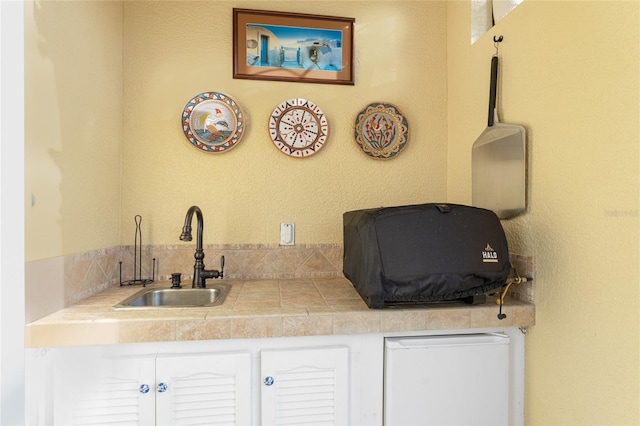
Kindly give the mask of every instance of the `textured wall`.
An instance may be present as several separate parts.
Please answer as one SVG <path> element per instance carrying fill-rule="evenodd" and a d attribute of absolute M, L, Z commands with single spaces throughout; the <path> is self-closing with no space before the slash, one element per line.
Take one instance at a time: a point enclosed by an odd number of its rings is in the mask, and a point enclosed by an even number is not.
<path fill-rule="evenodd" d="M 120 196 L 122 129 L 122 4 L 118 2 L 30 2 L 25 2 L 25 238 L 27 260 L 47 258 L 120 244 Z"/>
<path fill-rule="evenodd" d="M 123 138 L 124 170 L 122 182 L 123 200 L 123 244 L 132 244 L 135 214 L 144 215 L 144 242 L 158 244 L 177 243 L 186 210 L 194 203 L 203 209 L 205 220 L 205 243 L 278 243 L 280 222 L 295 222 L 297 243 L 337 243 L 342 241 L 342 213 L 351 209 L 442 200 L 446 198 L 446 4 L 441 2 L 281 1 L 212 2 L 126 2 L 124 9 L 124 127 Z M 355 17 L 355 86 L 240 80 L 232 79 L 232 7 L 238 7 Z M 207 154 L 189 145 L 180 126 L 181 112 L 189 99 L 204 91 L 218 91 L 234 97 L 248 116 L 248 129 L 239 145 L 225 154 Z M 279 152 L 270 141 L 267 130 L 269 114 L 280 102 L 295 97 L 311 99 L 325 111 L 330 123 L 330 137 L 325 147 L 311 158 L 293 159 Z M 392 161 L 376 161 L 362 153 L 352 137 L 356 114 L 372 101 L 394 103 L 408 119 L 411 137 L 406 149 Z"/>
<path fill-rule="evenodd" d="M 528 213 L 505 223 L 512 251 L 534 256 L 536 263 L 536 323 L 527 336 L 526 387 L 526 423 L 534 425 L 606 425 L 639 424 L 639 282 L 639 117 L 639 2 L 593 2 L 537 1 L 527 0 L 471 47 L 469 43 L 469 2 L 450 2 L 448 7 L 449 145 L 448 177 L 449 201 L 467 203 L 471 201 L 471 145 L 486 126 L 490 61 L 494 49 L 492 36 L 502 34 L 499 107 L 502 120 L 527 127 L 530 159 Z"/>
<path fill-rule="evenodd" d="M 143 214 L 144 243 L 169 244 L 176 241 L 185 210 L 193 203 L 203 207 L 206 221 L 205 243 L 276 243 L 279 221 L 296 221 L 299 242 L 340 243 L 341 214 L 346 209 L 446 199 L 453 202 L 470 203 L 470 148 L 485 126 L 490 57 L 494 52 L 491 35 L 503 33 L 500 108 L 503 120 L 526 125 L 531 146 L 529 212 L 505 223 L 513 251 L 536 256 L 536 322 L 527 339 L 527 424 L 638 424 L 638 241 L 638 92 L 638 2 L 575 2 L 527 0 L 474 45 L 469 46 L 470 2 L 392 1 L 160 2 L 125 2 L 123 16 L 120 2 L 26 2 L 25 25 L 27 261 L 132 243 L 134 214 Z M 236 6 L 356 17 L 356 85 L 352 87 L 236 80 L 231 79 L 231 11 Z M 221 156 L 206 155 L 187 145 L 178 121 L 185 102 L 201 91 L 221 91 L 235 97 L 245 109 L 251 124 L 240 146 Z M 326 148 L 314 157 L 302 161 L 287 158 L 270 145 L 266 129 L 268 114 L 283 99 L 302 96 L 318 102 L 330 118 L 332 135 Z M 360 153 L 351 136 L 355 115 L 367 102 L 394 102 L 409 119 L 412 135 L 407 150 L 391 162 L 374 162 Z"/>

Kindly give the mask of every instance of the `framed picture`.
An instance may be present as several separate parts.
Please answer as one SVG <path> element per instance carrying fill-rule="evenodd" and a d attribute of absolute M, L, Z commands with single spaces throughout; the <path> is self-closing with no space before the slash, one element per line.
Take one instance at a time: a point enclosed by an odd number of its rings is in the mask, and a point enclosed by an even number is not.
<path fill-rule="evenodd" d="M 353 25 L 356 19 L 326 16 L 233 8 L 233 77 L 239 79 L 249 79 L 354 85 L 353 55 Z"/>

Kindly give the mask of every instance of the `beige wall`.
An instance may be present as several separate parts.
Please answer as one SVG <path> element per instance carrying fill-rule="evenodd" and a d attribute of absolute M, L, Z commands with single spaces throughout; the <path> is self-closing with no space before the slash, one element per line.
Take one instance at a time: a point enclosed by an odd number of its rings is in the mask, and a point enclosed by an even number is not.
<path fill-rule="evenodd" d="M 524 125 L 528 130 L 530 161 L 529 211 L 518 218 L 504 222 L 513 251 L 536 257 L 536 326 L 528 331 L 526 360 L 526 423 L 534 425 L 639 425 L 639 259 L 639 103 L 639 2 L 591 1 L 580 2 L 527 0 L 474 45 L 469 45 L 469 2 L 450 2 L 448 9 L 448 165 L 448 201 L 467 203 L 471 202 L 470 155 L 472 143 L 486 126 L 490 59 L 494 51 L 492 35 L 504 35 L 500 48 L 501 64 L 500 107 L 502 121 Z"/>
<path fill-rule="evenodd" d="M 125 2 L 124 43 L 123 214 L 123 243 L 131 243 L 134 230 L 133 216 L 141 213 L 148 226 L 143 237 L 147 243 L 177 243 L 186 210 L 194 203 L 202 208 L 205 219 L 204 243 L 278 243 L 280 222 L 295 222 L 297 243 L 337 243 L 342 241 L 342 212 L 353 209 L 446 199 L 446 4 L 439 2 L 370 2 L 332 1 L 315 2 L 261 1 L 232 2 Z M 232 10 L 234 6 L 355 17 L 355 86 L 240 80 L 232 78 Z M 194 95 L 213 90 L 232 96 L 244 110 L 249 124 L 240 145 L 223 154 L 207 154 L 190 145 L 182 132 L 180 116 L 185 105 Z M 269 114 L 281 101 L 296 97 L 308 98 L 321 107 L 330 121 L 330 137 L 325 147 L 311 158 L 293 159 L 279 152 L 270 140 L 267 129 Z M 353 131 L 356 114 L 372 101 L 394 103 L 408 119 L 411 137 L 406 149 L 392 161 L 377 161 L 366 156 L 354 142 Z"/>
<path fill-rule="evenodd" d="M 295 222 L 298 243 L 335 243 L 341 241 L 341 214 L 349 209 L 446 199 L 446 4 L 439 2 L 367 2 L 367 8 L 360 2 L 295 2 L 295 12 L 356 17 L 356 86 L 349 86 L 234 80 L 231 73 L 232 7 L 265 8 L 265 2 L 91 2 L 26 2 L 27 149 L 26 220 L 27 261 L 133 243 L 135 214 L 143 215 L 143 243 L 154 244 L 178 243 L 178 234 L 188 206 L 198 203 L 205 213 L 205 243 L 278 243 L 280 222 Z M 231 95 L 241 104 L 248 119 L 248 128 L 240 145 L 226 154 L 206 154 L 189 145 L 181 130 L 180 117 L 187 100 L 204 91 L 217 91 Z M 267 137 L 267 116 L 276 105 L 291 97 L 305 97 L 319 104 L 329 118 L 332 133 L 325 148 L 312 158 L 297 161 L 278 152 Z M 410 141 L 404 152 L 392 161 L 376 161 L 363 154 L 353 140 L 353 126 L 356 114 L 370 102 L 393 102 L 410 121 Z M 292 10 L 293 2 L 269 2 L 270 10 Z"/>
<path fill-rule="evenodd" d="M 638 424 L 638 335 L 638 145 L 638 59 L 638 2 L 576 2 L 527 0 L 485 37 L 469 46 L 469 2 L 179 2 L 26 2 L 26 228 L 27 261 L 132 243 L 134 214 L 144 215 L 145 243 L 175 243 L 186 210 L 193 203 L 205 210 L 205 243 L 275 243 L 280 221 L 296 222 L 299 242 L 341 242 L 341 212 L 353 208 L 439 200 L 470 203 L 470 147 L 485 125 L 492 34 L 503 33 L 500 106 L 504 120 L 525 125 L 529 131 L 531 162 L 529 212 L 505 223 L 513 251 L 535 256 L 537 264 L 536 289 L 537 323 L 527 337 L 526 418 L 527 424 Z M 231 79 L 231 11 L 232 5 L 356 17 L 356 86 L 350 87 L 235 80 Z M 235 97 L 250 118 L 249 128 L 240 146 L 222 156 L 207 155 L 188 145 L 178 122 L 184 104 L 200 91 L 220 91 Z M 279 102 L 295 95 L 315 100 L 329 116 L 332 134 L 326 149 L 306 160 L 289 159 L 271 147 L 266 130 L 267 114 Z M 377 163 L 358 151 L 351 134 L 356 113 L 370 101 L 394 102 L 407 116 L 412 132 L 408 148 L 395 160 Z"/>
<path fill-rule="evenodd" d="M 122 134 L 122 5 L 118 2 L 78 2 L 30 1 L 25 3 L 25 241 L 27 261 L 86 251 L 120 244 L 120 198 Z"/>

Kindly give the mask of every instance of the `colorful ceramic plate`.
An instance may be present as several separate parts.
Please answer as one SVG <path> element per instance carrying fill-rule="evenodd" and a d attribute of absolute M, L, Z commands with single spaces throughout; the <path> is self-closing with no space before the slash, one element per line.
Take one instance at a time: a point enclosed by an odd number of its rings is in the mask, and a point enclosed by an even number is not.
<path fill-rule="evenodd" d="M 329 126 L 327 118 L 321 109 L 311 101 L 301 98 L 295 98 L 284 101 L 273 110 L 269 119 L 269 134 L 274 144 L 281 152 L 292 157 L 302 158 L 310 156 L 318 152 L 326 143 L 329 133 Z"/>
<path fill-rule="evenodd" d="M 182 126 L 184 134 L 192 145 L 206 152 L 217 153 L 225 152 L 233 148 L 240 142 L 245 130 L 245 117 L 240 107 L 234 99 L 222 93 L 214 92 L 204 92 L 191 99 L 186 105 L 182 114 Z"/>
<path fill-rule="evenodd" d="M 357 116 L 355 126 L 355 140 L 365 154 L 376 159 L 390 159 L 395 157 L 405 148 L 408 141 L 408 125 L 407 121 L 396 107 L 390 104 L 382 103 L 372 103 L 362 110 Z"/>

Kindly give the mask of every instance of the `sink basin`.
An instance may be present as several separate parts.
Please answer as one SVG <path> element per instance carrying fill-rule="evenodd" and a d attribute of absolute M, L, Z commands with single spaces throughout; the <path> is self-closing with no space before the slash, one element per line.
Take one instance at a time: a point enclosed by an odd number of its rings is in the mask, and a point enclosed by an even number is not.
<path fill-rule="evenodd" d="M 229 291 L 230 286 L 223 284 L 216 284 L 208 288 L 168 289 L 143 289 L 114 306 L 115 309 L 163 308 L 211 307 L 221 305 L 224 301 Z"/>

